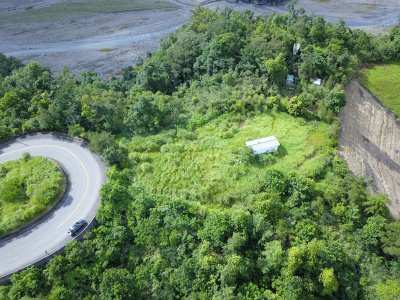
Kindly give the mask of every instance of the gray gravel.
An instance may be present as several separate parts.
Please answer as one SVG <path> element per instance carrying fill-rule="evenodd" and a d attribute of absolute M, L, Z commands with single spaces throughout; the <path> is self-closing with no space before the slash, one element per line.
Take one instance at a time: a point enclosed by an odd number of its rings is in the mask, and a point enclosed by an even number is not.
<path fill-rule="evenodd" d="M 125 12 L 114 14 L 101 14 L 89 17 L 74 19 L 53 23 L 37 23 L 9 24 L 0 22 L 0 52 L 17 57 L 25 63 L 32 61 L 37 61 L 45 67 L 50 69 L 55 73 L 61 73 L 65 65 L 69 67 L 70 72 L 77 74 L 84 71 L 91 70 L 97 72 L 104 78 L 120 75 L 121 68 L 135 64 L 139 57 L 145 58 L 147 53 L 156 51 L 159 41 L 184 23 L 190 20 L 191 11 L 198 3 L 213 9 L 217 7 L 222 9 L 228 6 L 241 11 L 248 9 L 253 10 L 256 14 L 285 13 L 286 3 L 276 6 L 262 6 L 230 1 L 171 0 L 170 2 L 180 6 L 176 8 L 172 8 Z M 351 1 L 341 0 L 299 0 L 297 5 L 305 8 L 307 13 L 314 13 L 322 16 L 333 23 L 341 17 L 351 26 L 363 29 L 373 33 L 387 33 L 396 22 L 400 13 L 399 0 L 386 0 L 383 5 L 376 0 L 355 0 Z M 8 0 L 0 2 L 0 16 L 29 8 L 34 9 L 66 0 L 22 0 L 14 1 Z"/>

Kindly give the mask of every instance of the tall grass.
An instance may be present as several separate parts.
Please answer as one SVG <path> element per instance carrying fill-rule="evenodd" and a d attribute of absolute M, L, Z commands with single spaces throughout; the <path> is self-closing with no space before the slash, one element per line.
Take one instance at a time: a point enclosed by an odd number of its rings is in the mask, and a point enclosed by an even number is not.
<path fill-rule="evenodd" d="M 363 72 L 359 78 L 361 84 L 365 87 L 379 99 L 386 107 L 394 112 L 399 119 L 400 117 L 400 62 L 392 62 L 385 65 L 374 66 L 363 71 Z"/>
<path fill-rule="evenodd" d="M 55 162 L 43 157 L 36 157 L 32 158 L 26 156 L 24 158 L 0 164 L 0 236 L 23 226 L 41 215 L 51 207 L 65 189 L 65 178 Z"/>
<path fill-rule="evenodd" d="M 308 176 L 316 175 L 324 162 L 317 151 L 329 144 L 329 125 L 322 122 L 317 123 L 307 122 L 301 118 L 295 118 L 285 113 L 275 112 L 254 117 L 242 123 L 237 123 L 231 120 L 227 116 L 223 116 L 197 129 L 190 135 L 182 134 L 186 130 L 164 132 L 157 137 L 141 138 L 135 138 L 130 141 L 124 140 L 120 142 L 130 151 L 130 158 L 138 164 L 136 168 L 137 173 L 135 182 L 144 187 L 149 191 L 181 197 L 214 206 L 229 205 L 236 201 L 245 202 L 248 195 L 257 189 L 265 171 L 271 168 L 278 168 L 288 172 L 301 173 Z M 265 155 L 264 159 L 254 157 L 249 161 L 242 155 L 247 148 L 244 142 L 272 135 L 276 136 L 281 144 L 278 153 Z M 155 145 L 158 141 L 159 147 L 149 146 L 149 138 Z M 308 160 L 317 160 L 308 166 L 304 166 Z"/>

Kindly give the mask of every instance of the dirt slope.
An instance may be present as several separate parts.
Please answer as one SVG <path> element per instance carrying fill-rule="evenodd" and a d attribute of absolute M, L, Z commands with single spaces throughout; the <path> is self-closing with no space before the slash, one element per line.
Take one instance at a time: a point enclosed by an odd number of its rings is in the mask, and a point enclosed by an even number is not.
<path fill-rule="evenodd" d="M 352 173 L 356 176 L 364 176 L 366 181 L 373 180 L 372 188 L 374 192 L 380 191 L 387 194 L 392 202 L 388 205 L 392 214 L 396 219 L 400 219 L 400 122 L 393 113 L 387 110 L 369 91 L 362 87 L 358 80 L 354 80 L 345 88 L 346 94 L 347 104 L 342 111 L 340 125 L 341 129 L 339 141 L 339 148 L 341 156 L 346 160 Z"/>

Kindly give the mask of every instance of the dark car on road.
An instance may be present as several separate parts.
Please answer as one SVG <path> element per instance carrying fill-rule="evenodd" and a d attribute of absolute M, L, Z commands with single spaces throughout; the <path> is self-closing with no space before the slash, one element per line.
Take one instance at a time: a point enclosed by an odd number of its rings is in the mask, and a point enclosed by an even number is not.
<path fill-rule="evenodd" d="M 84 220 L 82 219 L 77 222 L 69 229 L 68 233 L 70 236 L 74 236 L 76 232 L 80 230 L 81 228 L 87 224 L 88 223 Z"/>

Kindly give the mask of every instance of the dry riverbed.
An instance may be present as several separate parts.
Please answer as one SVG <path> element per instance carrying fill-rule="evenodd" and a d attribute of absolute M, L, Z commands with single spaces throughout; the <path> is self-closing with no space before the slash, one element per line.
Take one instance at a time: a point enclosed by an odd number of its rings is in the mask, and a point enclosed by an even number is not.
<path fill-rule="evenodd" d="M 66 5 L 87 2 L 78 0 L 8 0 L 0 2 L 0 52 L 19 58 L 24 62 L 37 61 L 55 73 L 61 73 L 65 65 L 73 74 L 89 70 L 97 72 L 104 78 L 118 75 L 123 67 L 135 64 L 139 57 L 146 58 L 146 53 L 156 51 L 159 39 L 167 37 L 169 32 L 173 31 L 184 23 L 190 20 L 191 11 L 197 4 L 214 9 L 218 7 L 222 9 L 228 6 L 241 11 L 250 9 L 261 15 L 269 14 L 273 12 L 284 13 L 286 3 L 276 6 L 261 6 L 232 1 L 200 1 L 196 0 L 144 1 L 119 1 L 131 6 L 121 6 L 121 10 L 104 8 L 104 12 L 100 9 L 95 13 L 86 13 L 82 10 L 65 10 Z M 400 13 L 399 0 L 386 0 L 383 5 L 374 0 L 299 0 L 297 5 L 305 8 L 307 13 L 314 13 L 323 17 L 332 22 L 342 18 L 351 25 L 373 32 L 387 32 L 396 21 Z M 137 10 L 132 3 L 138 3 Z M 43 16 L 42 11 L 49 13 Z"/>

